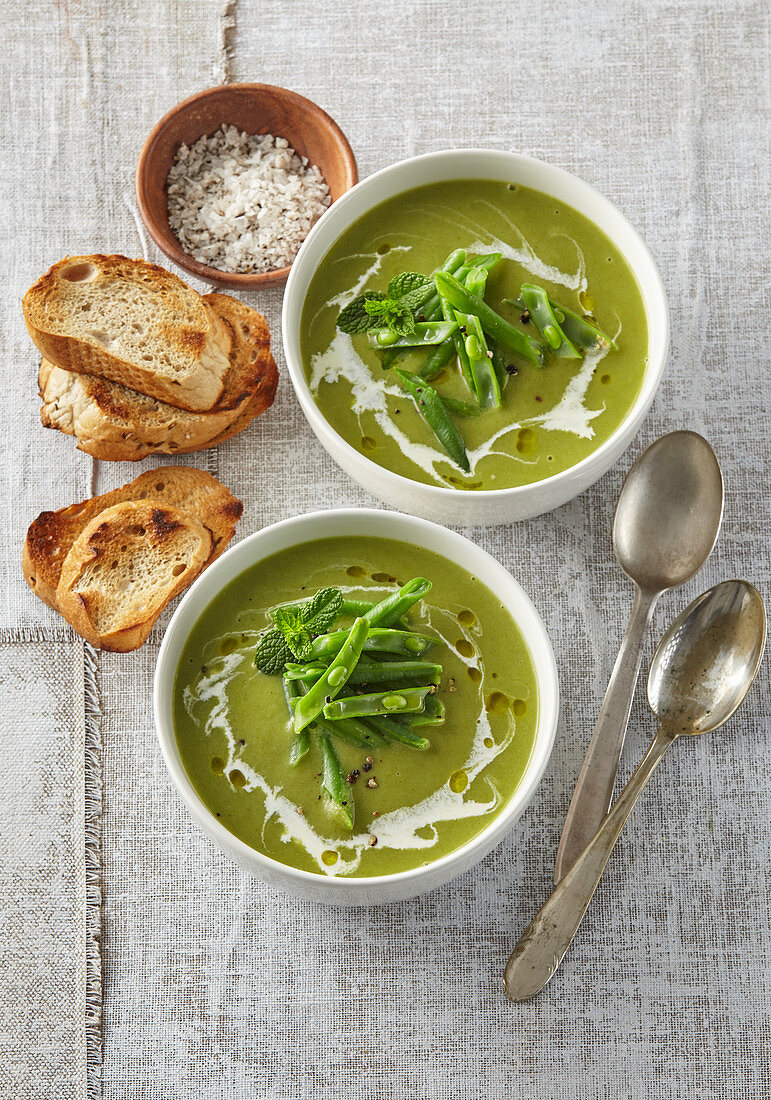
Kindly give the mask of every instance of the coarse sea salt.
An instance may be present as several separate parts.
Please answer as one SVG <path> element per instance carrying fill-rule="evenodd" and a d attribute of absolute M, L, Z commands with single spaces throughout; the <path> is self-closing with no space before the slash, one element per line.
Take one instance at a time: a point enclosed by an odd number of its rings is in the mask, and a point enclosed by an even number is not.
<path fill-rule="evenodd" d="M 234 126 L 224 125 L 213 134 L 178 149 L 167 179 L 169 225 L 185 251 L 200 262 L 223 271 L 238 273 L 264 273 L 291 265 L 311 227 L 331 203 L 328 187 L 319 169 L 297 154 L 286 138 L 242 133 Z"/>

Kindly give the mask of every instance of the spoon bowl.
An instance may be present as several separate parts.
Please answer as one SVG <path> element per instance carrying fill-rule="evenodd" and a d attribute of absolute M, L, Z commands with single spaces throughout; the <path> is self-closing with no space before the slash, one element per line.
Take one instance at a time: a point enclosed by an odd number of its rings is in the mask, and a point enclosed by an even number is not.
<path fill-rule="evenodd" d="M 648 697 L 651 708 L 671 736 L 699 734 L 712 731 L 728 720 L 742 702 L 756 674 L 763 652 L 766 630 L 765 608 L 759 593 L 751 584 L 739 580 L 725 581 L 706 592 L 687 608 L 672 624 L 657 648 L 648 676 Z"/>
<path fill-rule="evenodd" d="M 666 589 L 682 585 L 699 570 L 711 552 L 720 529 L 723 507 L 723 483 L 720 467 L 709 442 L 693 431 L 676 431 L 661 437 L 642 454 L 630 471 L 621 490 L 613 524 L 613 547 L 618 561 L 624 571 L 643 591 L 659 593 Z"/>

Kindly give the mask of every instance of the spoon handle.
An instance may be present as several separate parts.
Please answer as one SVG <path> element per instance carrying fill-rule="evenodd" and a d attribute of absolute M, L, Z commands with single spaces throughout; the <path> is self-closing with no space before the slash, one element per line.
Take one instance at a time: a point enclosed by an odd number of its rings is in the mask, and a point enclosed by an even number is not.
<path fill-rule="evenodd" d="M 582 920 L 627 818 L 664 753 L 674 741 L 674 737 L 660 727 L 645 755 L 610 812 L 593 838 L 535 916 L 519 940 L 506 965 L 504 984 L 506 994 L 513 1002 L 527 1000 L 543 989 L 556 971 Z"/>
<path fill-rule="evenodd" d="M 599 714 L 576 784 L 564 824 L 555 862 L 554 881 L 558 883 L 594 835 L 608 812 L 611 803 L 616 776 L 642 657 L 643 643 L 659 593 L 647 593 L 637 588 L 630 620 L 615 663 Z"/>

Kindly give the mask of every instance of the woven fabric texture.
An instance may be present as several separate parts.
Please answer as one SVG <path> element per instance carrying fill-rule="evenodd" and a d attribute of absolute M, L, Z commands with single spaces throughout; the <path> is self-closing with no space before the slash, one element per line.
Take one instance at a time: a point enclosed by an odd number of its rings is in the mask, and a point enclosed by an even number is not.
<path fill-rule="evenodd" d="M 3 487 L 0 596 L 2 740 L 0 1093 L 13 1100 L 183 1100 L 296 1100 L 307 1096 L 402 1100 L 764 1097 L 771 1090 L 768 674 L 721 736 L 681 744 L 666 758 L 628 826 L 564 967 L 538 1001 L 511 1007 L 501 995 L 502 964 L 547 891 L 562 821 L 631 605 L 631 588 L 612 558 L 609 529 L 621 480 L 641 448 L 667 430 L 689 427 L 709 438 L 725 470 L 726 510 L 719 546 L 701 574 L 657 609 L 647 653 L 675 613 L 705 587 L 729 576 L 747 577 L 768 594 L 768 338 L 769 18 L 762 0 L 589 0 L 582 4 L 513 0 L 449 6 L 438 0 L 340 3 L 330 0 L 61 0 L 36 4 L 7 0 L 0 63 L 6 115 L 0 138 L 4 393 L 0 440 Z M 348 133 L 363 176 L 405 156 L 448 147 L 487 146 L 538 155 L 581 176 L 611 198 L 641 231 L 661 268 L 672 314 L 671 358 L 660 393 L 629 453 L 588 493 L 553 513 L 518 526 L 463 531 L 509 567 L 539 608 L 554 644 L 563 694 L 558 740 L 542 786 L 515 831 L 481 865 L 441 891 L 400 905 L 346 913 L 303 904 L 272 892 L 227 863 L 193 825 L 167 779 L 152 728 L 151 679 L 164 619 L 141 652 L 96 657 L 25 587 L 18 563 L 24 531 L 36 514 L 91 495 L 92 467 L 70 439 L 39 425 L 35 353 L 23 326 L 19 298 L 39 274 L 66 253 L 141 252 L 130 197 L 140 143 L 156 120 L 178 100 L 222 78 L 287 85 L 323 105 Z M 185 459 L 216 474 L 246 505 L 237 537 L 311 508 L 373 504 L 322 451 L 299 412 L 281 357 L 280 290 L 244 297 L 268 316 L 282 379 L 274 408 L 218 450 Z M 84 809 L 99 799 L 99 763 L 105 776 L 101 831 L 102 1065 L 95 1044 L 93 921 L 98 896 L 87 891 L 90 832 Z M 621 773 L 628 776 L 653 730 L 641 683 L 632 715 Z M 99 465 L 98 491 L 121 484 L 155 463 Z M 97 731 L 94 687 L 103 713 Z"/>

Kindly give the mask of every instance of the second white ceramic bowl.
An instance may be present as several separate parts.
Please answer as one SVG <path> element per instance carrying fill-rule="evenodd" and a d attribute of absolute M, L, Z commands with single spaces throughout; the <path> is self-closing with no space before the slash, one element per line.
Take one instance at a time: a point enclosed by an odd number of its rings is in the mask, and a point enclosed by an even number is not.
<path fill-rule="evenodd" d="M 603 475 L 630 444 L 650 406 L 665 368 L 669 336 L 668 310 L 663 284 L 652 257 L 635 228 L 609 200 L 583 181 L 560 168 L 520 154 L 481 149 L 465 149 L 427 154 L 399 162 L 361 181 L 333 205 L 313 228 L 294 262 L 285 292 L 282 320 L 284 351 L 295 392 L 311 427 L 326 450 L 353 479 L 385 503 L 431 520 L 458 525 L 493 524 L 522 520 L 556 508 L 582 492 Z M 605 233 L 625 259 L 636 278 L 644 302 L 649 333 L 646 370 L 640 393 L 622 424 L 596 451 L 574 466 L 538 483 L 505 489 L 480 491 L 458 490 L 413 481 L 377 465 L 340 437 L 320 412 L 307 382 L 301 354 L 301 321 L 304 302 L 314 272 L 341 233 L 372 208 L 394 196 L 423 185 L 457 179 L 503 180 L 546 193 L 584 215 Z"/>
<path fill-rule="evenodd" d="M 365 905 L 402 900 L 441 886 L 481 860 L 509 832 L 533 796 L 546 767 L 553 746 L 558 714 L 558 679 L 552 649 L 543 624 L 531 601 L 502 565 L 464 537 L 414 517 L 377 510 L 359 509 L 310 513 L 269 526 L 228 550 L 192 585 L 177 608 L 164 637 L 156 668 L 154 690 L 155 723 L 162 753 L 174 785 L 199 826 L 224 853 L 249 872 L 273 886 L 305 899 L 343 906 Z M 363 878 L 334 877 L 315 874 L 282 864 L 251 848 L 224 828 L 198 795 L 184 767 L 174 733 L 173 706 L 176 671 L 183 648 L 199 616 L 224 587 L 257 562 L 290 547 L 313 540 L 341 536 L 391 539 L 417 545 L 450 559 L 474 575 L 496 593 L 522 632 L 533 660 L 539 704 L 533 751 L 517 790 L 492 822 L 468 843 L 425 866 L 394 875 Z"/>

